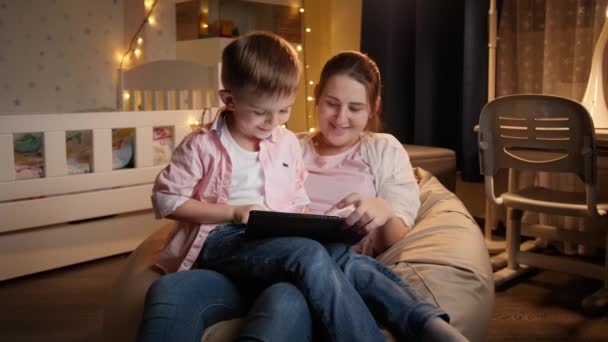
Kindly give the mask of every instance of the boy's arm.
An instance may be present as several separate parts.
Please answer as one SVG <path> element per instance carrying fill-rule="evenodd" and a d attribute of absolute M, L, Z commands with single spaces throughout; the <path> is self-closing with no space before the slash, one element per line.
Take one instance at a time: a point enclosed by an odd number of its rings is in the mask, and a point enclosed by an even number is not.
<path fill-rule="evenodd" d="M 231 222 L 238 224 L 247 224 L 250 210 L 267 210 L 263 206 L 255 204 L 253 205 L 246 205 L 234 206 L 226 204 L 218 204 L 206 203 L 192 199 L 188 199 L 171 213 L 167 217 L 171 219 L 199 224 L 214 224 Z"/>

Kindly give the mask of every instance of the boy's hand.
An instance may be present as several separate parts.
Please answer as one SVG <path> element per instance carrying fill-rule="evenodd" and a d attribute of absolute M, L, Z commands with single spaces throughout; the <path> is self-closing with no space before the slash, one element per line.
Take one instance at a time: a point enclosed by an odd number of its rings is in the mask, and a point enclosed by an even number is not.
<path fill-rule="evenodd" d="M 252 205 L 248 205 L 234 206 L 234 211 L 232 221 L 236 224 L 246 224 L 248 221 L 249 216 L 249 212 L 253 210 L 260 210 L 265 211 L 269 209 L 267 207 L 258 204 L 254 204 Z"/>

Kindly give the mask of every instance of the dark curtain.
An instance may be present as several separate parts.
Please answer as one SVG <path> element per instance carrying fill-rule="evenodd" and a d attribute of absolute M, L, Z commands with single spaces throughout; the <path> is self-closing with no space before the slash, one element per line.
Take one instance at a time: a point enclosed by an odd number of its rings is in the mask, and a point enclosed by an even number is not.
<path fill-rule="evenodd" d="M 487 23 L 488 1 L 478 0 L 363 0 L 361 40 L 361 51 L 367 54 L 377 62 L 383 77 L 383 111 L 382 122 L 384 131 L 391 133 L 404 143 L 432 146 L 446 147 L 456 151 L 459 168 L 465 181 L 480 181 L 477 151 L 477 137 L 473 130 L 483 106 L 487 101 Z"/>

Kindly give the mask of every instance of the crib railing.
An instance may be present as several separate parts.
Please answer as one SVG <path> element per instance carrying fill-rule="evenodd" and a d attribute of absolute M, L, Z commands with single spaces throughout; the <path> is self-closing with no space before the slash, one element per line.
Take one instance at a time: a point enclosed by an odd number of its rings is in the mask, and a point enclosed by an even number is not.
<path fill-rule="evenodd" d="M 157 127 L 172 129 L 174 145 L 178 144 L 191 130 L 193 124 L 198 121 L 209 121 L 218 109 L 205 110 L 183 110 L 140 112 L 113 112 L 68 114 L 0 115 L 0 281 L 28 274 L 131 251 L 147 236 L 169 222 L 165 220 L 156 220 L 151 210 L 150 196 L 154 179 L 166 163 L 154 163 L 152 150 L 154 146 L 153 135 Z M 42 178 L 18 179 L 15 169 L 15 134 L 41 132 L 43 139 L 44 174 Z M 67 131 L 91 131 L 90 173 L 70 174 L 67 163 L 66 136 Z M 135 133 L 133 161 L 128 168 L 114 169 L 112 146 L 112 130 L 131 127 Z"/>
<path fill-rule="evenodd" d="M 120 213 L 149 209 L 151 185 L 155 177 L 164 165 L 153 165 L 153 127 L 168 127 L 173 129 L 175 145 L 191 130 L 189 124 L 200 119 L 202 111 L 158 111 L 154 112 L 117 112 L 62 114 L 16 115 L 0 116 L 0 218 L 0 233 L 58 223 Z M 39 132 L 43 135 L 44 176 L 40 178 L 17 180 L 15 170 L 15 154 L 13 142 L 13 134 Z M 66 151 L 66 131 L 92 131 L 91 173 L 68 174 Z M 133 128 L 135 132 L 133 153 L 134 161 L 132 168 L 113 170 L 112 143 L 112 128 Z"/>
<path fill-rule="evenodd" d="M 118 96 L 118 109 L 129 111 L 156 110 L 172 110 L 201 109 L 207 107 L 217 107 L 221 104 L 217 93 L 221 86 L 220 74 L 221 64 L 207 65 L 199 64 L 186 61 L 162 60 L 139 65 L 127 70 L 118 70 L 119 83 Z"/>

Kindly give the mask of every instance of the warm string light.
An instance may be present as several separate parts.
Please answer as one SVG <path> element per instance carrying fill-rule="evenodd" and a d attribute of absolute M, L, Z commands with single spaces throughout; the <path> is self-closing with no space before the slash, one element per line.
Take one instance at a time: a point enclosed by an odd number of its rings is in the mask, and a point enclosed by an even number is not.
<path fill-rule="evenodd" d="M 308 37 L 307 33 L 311 33 L 311 28 L 307 25 L 306 21 L 305 10 L 305 0 L 302 0 L 302 7 L 298 8 L 301 15 L 302 44 L 296 47 L 298 51 L 302 52 L 302 45 L 306 46 L 306 42 Z M 313 120 L 310 106 L 314 98 L 308 94 L 311 94 L 311 90 L 307 85 L 305 88 L 306 103 L 305 104 L 306 120 L 306 124 L 310 132 L 314 132 L 315 128 L 310 126 L 313 126 Z M 304 75 L 305 79 L 305 83 L 311 86 L 315 83 L 311 80 L 306 80 L 309 76 L 309 66 L 307 63 L 306 53 L 302 53 L 302 59 L 305 66 Z"/>
<path fill-rule="evenodd" d="M 190 119 L 188 121 L 188 126 L 193 130 L 201 127 L 201 123 L 198 120 Z"/>
<path fill-rule="evenodd" d="M 141 56 L 142 52 L 141 48 L 138 47 L 134 48 L 133 45 L 136 40 L 138 46 L 143 46 L 143 38 L 139 35 L 147 22 L 153 27 L 156 23 L 156 19 L 151 15 L 156 5 L 158 0 L 144 0 L 144 8 L 146 9 L 147 13 L 143 21 L 131 39 L 129 43 L 127 51 L 124 53 L 120 59 L 120 63 L 119 68 L 122 69 L 124 63 L 128 60 L 128 56 L 131 51 L 138 58 Z"/>

